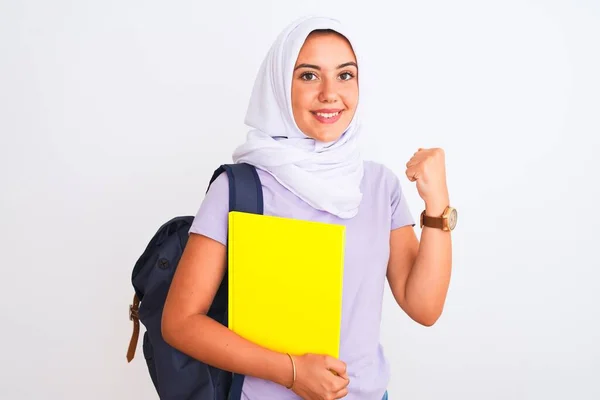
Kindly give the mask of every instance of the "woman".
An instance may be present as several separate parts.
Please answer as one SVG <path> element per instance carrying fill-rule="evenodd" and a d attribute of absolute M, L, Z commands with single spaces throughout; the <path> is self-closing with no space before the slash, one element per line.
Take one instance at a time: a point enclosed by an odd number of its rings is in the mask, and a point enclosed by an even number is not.
<path fill-rule="evenodd" d="M 346 225 L 346 245 L 340 359 L 313 354 L 287 356 L 255 345 L 205 316 L 226 270 L 228 191 L 227 177 L 223 174 L 211 186 L 191 227 L 189 240 L 173 281 L 163 314 L 163 335 L 171 345 L 211 365 L 246 375 L 242 397 L 252 400 L 277 399 L 381 399 L 387 397 L 386 388 L 390 378 L 388 364 L 379 343 L 379 332 L 383 293 L 386 276 L 398 305 L 415 321 L 428 326 L 434 323 L 441 314 L 449 282 L 451 261 L 451 244 L 449 231 L 424 227 L 420 246 L 413 229 L 414 223 L 397 177 L 386 166 L 362 160 L 357 143 L 361 130 L 359 122 L 359 63 L 348 33 L 338 21 L 325 18 L 304 18 L 290 25 L 276 40 L 261 67 L 251 97 L 246 123 L 253 128 L 246 141 L 234 153 L 234 162 L 246 162 L 256 166 L 263 185 L 265 214 Z M 449 204 L 442 150 L 419 150 L 407 164 L 407 177 L 416 183 L 428 216 L 441 216 Z"/>

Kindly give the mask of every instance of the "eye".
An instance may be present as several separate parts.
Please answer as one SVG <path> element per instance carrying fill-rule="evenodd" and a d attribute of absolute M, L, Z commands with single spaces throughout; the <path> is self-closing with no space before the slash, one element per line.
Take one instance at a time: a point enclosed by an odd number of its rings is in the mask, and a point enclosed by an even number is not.
<path fill-rule="evenodd" d="M 309 81 L 316 79 L 316 75 L 314 73 L 310 72 L 304 72 L 300 77 L 302 80 Z"/>
<path fill-rule="evenodd" d="M 340 78 L 345 81 L 350 80 L 355 77 L 354 76 L 352 73 L 348 72 L 343 72 L 345 73 L 340 74 Z"/>

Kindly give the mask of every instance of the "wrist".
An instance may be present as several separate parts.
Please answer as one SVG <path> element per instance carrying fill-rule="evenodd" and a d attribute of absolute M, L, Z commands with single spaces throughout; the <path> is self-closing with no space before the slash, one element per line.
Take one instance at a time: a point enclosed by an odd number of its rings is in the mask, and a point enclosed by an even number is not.
<path fill-rule="evenodd" d="M 289 388 L 294 382 L 294 366 L 292 361 L 288 355 L 284 353 L 280 353 L 276 352 L 273 357 L 274 364 L 273 365 L 272 374 L 273 374 L 270 380 L 284 387 Z"/>
<path fill-rule="evenodd" d="M 447 199 L 442 199 L 430 202 L 425 202 L 425 215 L 435 217 L 440 217 L 449 205 L 449 199 L 445 198 Z"/>
<path fill-rule="evenodd" d="M 296 363 L 294 358 L 291 354 L 287 353 L 287 355 L 289 358 L 292 366 L 293 374 L 292 380 L 290 384 L 285 386 L 289 389 L 292 391 L 296 382 L 297 372 L 296 367 Z"/>

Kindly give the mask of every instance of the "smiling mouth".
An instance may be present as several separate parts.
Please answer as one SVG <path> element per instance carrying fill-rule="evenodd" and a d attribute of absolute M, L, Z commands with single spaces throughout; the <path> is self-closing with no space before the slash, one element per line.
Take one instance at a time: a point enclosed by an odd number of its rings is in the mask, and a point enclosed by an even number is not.
<path fill-rule="evenodd" d="M 329 124 L 333 123 L 339 120 L 343 112 L 343 110 L 337 110 L 339 111 L 331 112 L 317 112 L 311 111 L 311 113 L 318 121 L 322 123 Z"/>

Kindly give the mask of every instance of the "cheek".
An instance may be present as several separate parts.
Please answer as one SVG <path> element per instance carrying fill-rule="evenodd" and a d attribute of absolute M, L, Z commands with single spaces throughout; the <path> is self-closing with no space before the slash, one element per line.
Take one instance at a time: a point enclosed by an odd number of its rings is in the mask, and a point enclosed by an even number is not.
<path fill-rule="evenodd" d="M 341 94 L 342 96 L 343 101 L 347 108 L 354 110 L 356 108 L 358 101 L 358 89 L 354 87 L 352 88 L 345 88 Z"/>
<path fill-rule="evenodd" d="M 301 86 L 292 91 L 292 104 L 294 108 L 294 113 L 301 112 L 305 112 L 311 109 L 313 102 L 314 95 L 312 90 L 310 88 Z"/>
<path fill-rule="evenodd" d="M 292 92 L 292 110 L 295 122 L 299 129 L 305 133 L 310 132 L 312 125 L 315 121 L 310 113 L 314 103 L 312 91 L 305 87 L 304 88 L 298 89 Z"/>

